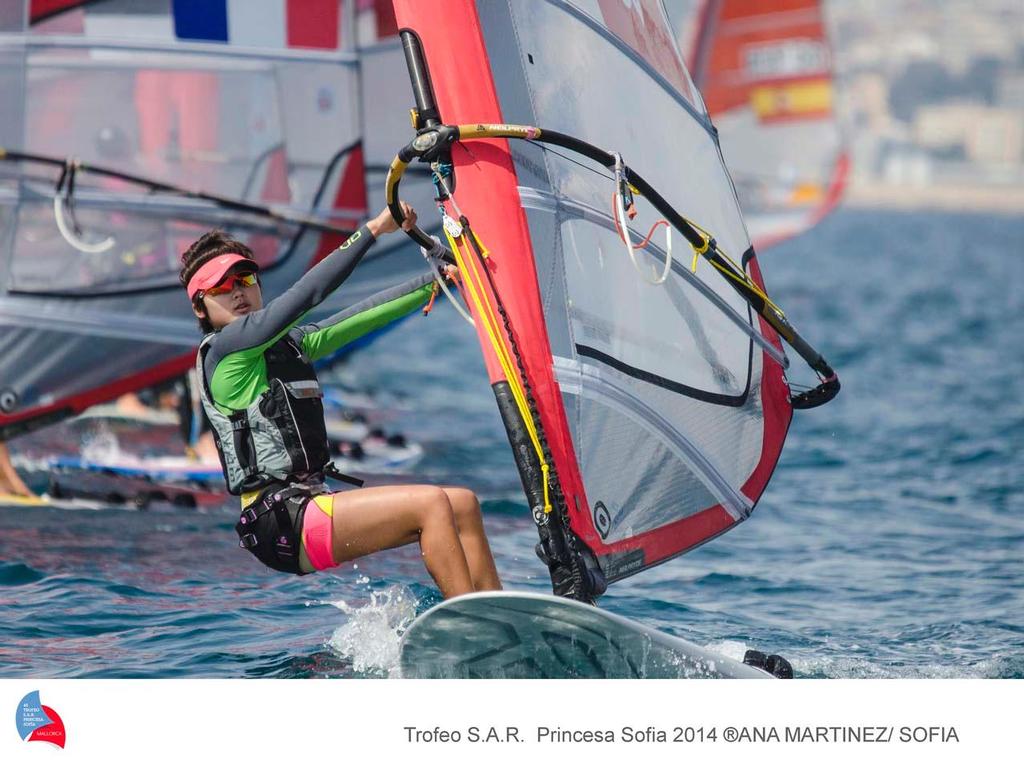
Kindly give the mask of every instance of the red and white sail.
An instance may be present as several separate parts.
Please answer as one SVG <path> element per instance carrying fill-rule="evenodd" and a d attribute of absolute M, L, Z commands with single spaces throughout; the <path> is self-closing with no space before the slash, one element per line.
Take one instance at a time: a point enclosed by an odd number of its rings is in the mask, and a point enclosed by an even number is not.
<path fill-rule="evenodd" d="M 366 216 L 368 164 L 361 140 L 366 123 L 396 132 L 408 124 L 405 109 L 366 110 L 384 99 L 362 85 L 363 66 L 354 50 L 355 0 L 220 1 L 229 34 L 221 39 L 203 26 L 217 2 L 178 0 L 142 4 L 53 0 L 18 0 L 0 14 L 0 149 L 64 158 L 73 156 L 86 163 L 204 192 L 316 216 L 339 227 L 355 229 Z M 263 286 L 269 295 L 281 292 L 339 243 L 343 237 L 275 223 L 197 200 L 154 194 L 136 185 L 82 173 L 76 177 L 75 208 L 85 242 L 113 239 L 108 251 L 75 249 L 57 230 L 52 199 L 60 169 L 24 162 L 0 162 L 0 438 L 80 412 L 89 406 L 184 373 L 193 363 L 197 324 L 177 279 L 180 252 L 210 227 L 223 227 L 252 246 L 264 269 Z M 378 246 L 325 309 L 339 309 L 422 270 L 422 260 L 414 251 Z M 371 74 L 409 94 L 398 41 L 377 36 Z M 373 29 L 385 33 L 392 24 L 386 11 Z"/>
<path fill-rule="evenodd" d="M 850 165 L 836 117 L 834 66 L 821 0 L 700 0 L 669 5 L 682 50 L 719 133 L 722 150 L 736 186 L 755 249 L 779 242 L 811 227 L 840 202 Z"/>
<path fill-rule="evenodd" d="M 614 227 L 611 178 L 576 155 L 518 140 L 475 141 L 453 147 L 457 201 L 489 251 L 488 266 L 511 328 L 501 339 L 516 344 L 538 418 L 547 442 L 572 532 L 592 551 L 608 581 L 621 579 L 697 546 L 746 519 L 762 494 L 779 456 L 791 416 L 780 342 L 715 270 L 675 259 L 664 284 L 652 286 L 633 266 Z M 422 40 L 441 115 L 447 124 L 502 123 L 531 125 L 563 132 L 621 155 L 682 214 L 702 226 L 760 282 L 760 274 L 710 122 L 683 63 L 661 3 L 656 0 L 497 2 L 492 0 L 396 1 L 399 25 L 414 29 Z M 506 380 L 478 314 L 476 319 L 492 385 Z M 639 200 L 641 212 L 631 225 L 637 241 L 658 217 Z M 666 251 L 654 243 L 655 255 L 640 257 L 641 267 L 662 266 Z"/>

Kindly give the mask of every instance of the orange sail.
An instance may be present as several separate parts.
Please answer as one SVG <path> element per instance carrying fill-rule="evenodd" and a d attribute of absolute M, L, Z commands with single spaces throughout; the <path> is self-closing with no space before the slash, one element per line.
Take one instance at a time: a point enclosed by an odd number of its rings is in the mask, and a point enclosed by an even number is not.
<path fill-rule="evenodd" d="M 840 201 L 848 170 L 848 162 L 836 117 L 834 99 L 833 62 L 821 0 L 705 0 L 686 9 L 680 6 L 673 20 L 680 44 L 709 112 L 719 131 L 722 151 L 734 179 L 755 247 L 762 248 L 797 234 L 813 226 Z"/>

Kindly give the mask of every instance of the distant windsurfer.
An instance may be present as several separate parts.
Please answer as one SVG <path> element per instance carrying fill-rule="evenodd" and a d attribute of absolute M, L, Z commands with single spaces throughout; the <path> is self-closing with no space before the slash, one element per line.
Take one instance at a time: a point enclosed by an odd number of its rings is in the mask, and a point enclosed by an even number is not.
<path fill-rule="evenodd" d="M 399 229 L 387 209 L 366 224 L 280 296 L 264 306 L 256 262 L 249 248 L 218 230 L 205 234 L 183 254 L 180 275 L 204 334 L 197 362 L 203 406 L 212 427 L 229 492 L 242 496 L 242 513 L 236 529 L 244 546 L 270 568 L 299 575 L 329 568 L 383 549 L 419 542 L 426 567 L 446 598 L 477 590 L 497 590 L 501 586 L 484 529 L 477 495 L 465 488 L 418 485 L 375 487 L 331 493 L 323 483 L 330 459 L 319 384 L 311 363 L 427 303 L 434 287 L 428 274 L 382 292 L 318 323 L 303 323 L 303 317 L 342 284 L 379 236 Z M 404 203 L 408 227 L 416 222 L 415 212 Z"/>

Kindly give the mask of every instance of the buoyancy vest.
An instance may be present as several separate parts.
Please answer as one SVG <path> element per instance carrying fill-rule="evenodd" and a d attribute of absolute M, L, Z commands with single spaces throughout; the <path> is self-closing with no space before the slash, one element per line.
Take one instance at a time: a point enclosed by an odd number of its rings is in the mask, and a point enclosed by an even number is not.
<path fill-rule="evenodd" d="M 225 415 L 213 403 L 203 365 L 212 335 L 204 338 L 197 355 L 197 367 L 202 403 L 213 431 L 228 490 L 237 495 L 278 482 L 304 481 L 321 474 L 330 460 L 329 445 L 325 427 L 321 388 L 310 360 L 293 337 L 285 335 L 264 352 L 269 388 L 246 408 Z"/>

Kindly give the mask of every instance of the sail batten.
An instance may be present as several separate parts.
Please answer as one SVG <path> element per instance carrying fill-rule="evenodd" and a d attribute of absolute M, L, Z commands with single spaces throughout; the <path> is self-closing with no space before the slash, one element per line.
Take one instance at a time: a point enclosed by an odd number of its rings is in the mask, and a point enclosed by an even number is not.
<path fill-rule="evenodd" d="M 676 428 L 653 408 L 645 404 L 629 391 L 616 384 L 601 367 L 581 362 L 575 362 L 555 357 L 555 373 L 563 392 L 583 396 L 585 392 L 593 395 L 618 413 L 635 421 L 672 451 L 678 459 L 685 462 L 704 486 L 737 521 L 749 515 L 753 507 L 751 500 L 730 485 L 728 481 L 702 453 L 700 449 L 680 434 Z"/>

